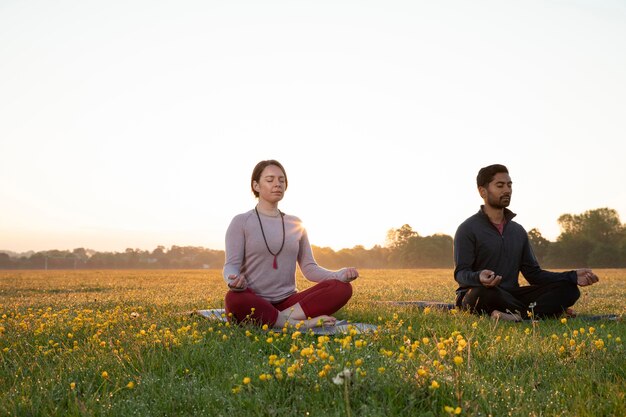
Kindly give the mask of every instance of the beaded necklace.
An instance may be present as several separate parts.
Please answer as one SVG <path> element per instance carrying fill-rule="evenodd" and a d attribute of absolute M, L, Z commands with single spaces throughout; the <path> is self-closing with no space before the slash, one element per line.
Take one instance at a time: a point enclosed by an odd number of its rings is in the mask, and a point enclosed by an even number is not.
<path fill-rule="evenodd" d="M 264 231 L 260 217 L 259 213 L 255 205 L 255 212 L 257 216 L 261 230 L 262 234 L 266 247 L 270 254 L 274 256 L 273 263 L 273 269 L 277 269 L 278 265 L 277 264 L 277 257 L 283 249 L 285 241 L 285 233 L 284 214 L 279 209 L 278 211 L 281 218 L 282 224 L 282 229 L 283 233 L 281 246 L 277 253 L 273 253 L 269 246 L 265 236 Z"/>

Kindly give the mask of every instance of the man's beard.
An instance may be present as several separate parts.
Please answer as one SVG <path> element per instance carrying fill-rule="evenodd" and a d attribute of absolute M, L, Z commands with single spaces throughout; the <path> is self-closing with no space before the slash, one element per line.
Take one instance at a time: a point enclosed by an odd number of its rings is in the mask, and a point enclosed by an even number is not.
<path fill-rule="evenodd" d="M 497 209 L 503 209 L 509 206 L 511 198 L 510 196 L 504 197 L 504 196 L 497 199 L 493 198 L 489 195 L 488 201 L 489 205 Z"/>

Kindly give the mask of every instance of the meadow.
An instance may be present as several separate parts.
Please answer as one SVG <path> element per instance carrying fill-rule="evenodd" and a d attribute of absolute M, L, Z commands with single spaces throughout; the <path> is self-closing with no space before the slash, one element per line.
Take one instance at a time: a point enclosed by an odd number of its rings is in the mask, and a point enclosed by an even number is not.
<path fill-rule="evenodd" d="M 455 288 L 451 270 L 440 270 L 360 270 L 362 277 L 354 282 L 354 297 L 336 316 L 340 319 L 377 324 L 378 329 L 371 333 L 350 332 L 331 336 L 317 336 L 297 328 L 273 329 L 232 325 L 184 313 L 191 310 L 223 307 L 225 286 L 218 271 L 183 270 L 135 271 L 0 271 L 0 415 L 24 416 L 322 416 L 626 416 L 626 364 L 623 341 L 626 336 L 624 320 L 589 320 L 586 315 L 625 313 L 626 270 L 599 270 L 600 284 L 584 288 L 576 309 L 580 317 L 518 323 L 500 322 L 459 311 L 391 305 L 386 300 L 424 300 L 452 302 Z M 299 276 L 299 288 L 311 285 Z"/>

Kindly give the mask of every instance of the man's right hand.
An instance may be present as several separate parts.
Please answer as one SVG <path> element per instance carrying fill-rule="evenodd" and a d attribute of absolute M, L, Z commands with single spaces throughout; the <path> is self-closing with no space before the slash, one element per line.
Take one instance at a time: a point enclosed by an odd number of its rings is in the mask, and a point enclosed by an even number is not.
<path fill-rule="evenodd" d="M 494 271 L 488 270 L 482 270 L 479 275 L 480 283 L 484 286 L 489 288 L 498 286 L 502 280 L 502 276 L 496 275 Z"/>

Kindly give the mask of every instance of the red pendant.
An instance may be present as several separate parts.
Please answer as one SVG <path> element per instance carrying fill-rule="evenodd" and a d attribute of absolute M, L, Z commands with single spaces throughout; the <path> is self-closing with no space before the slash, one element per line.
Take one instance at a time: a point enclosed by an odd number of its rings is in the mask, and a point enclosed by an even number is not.
<path fill-rule="evenodd" d="M 277 256 L 274 256 L 273 265 L 273 269 L 277 269 Z"/>

